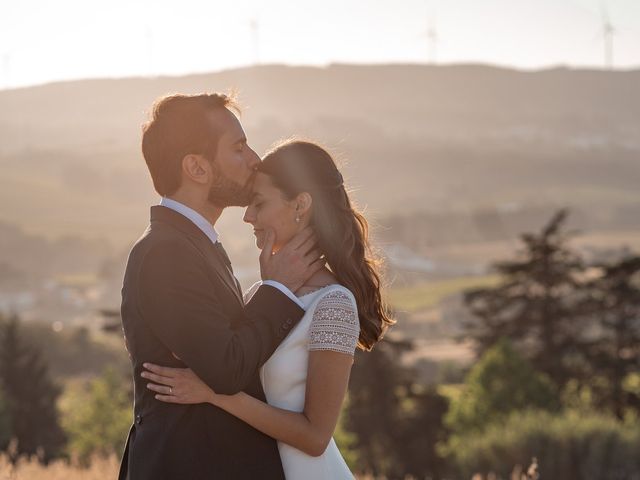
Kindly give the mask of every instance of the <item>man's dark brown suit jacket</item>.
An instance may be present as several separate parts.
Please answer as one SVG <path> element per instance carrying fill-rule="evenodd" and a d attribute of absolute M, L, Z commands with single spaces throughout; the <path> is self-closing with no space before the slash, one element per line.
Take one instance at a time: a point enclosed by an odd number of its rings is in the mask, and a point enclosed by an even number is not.
<path fill-rule="evenodd" d="M 122 323 L 133 368 L 135 395 L 133 424 L 129 433 L 121 465 L 120 480 L 284 479 L 276 442 L 238 419 L 209 404 L 184 405 L 163 403 L 154 398 L 155 393 L 145 388 L 148 381 L 140 376 L 144 362 L 176 367 L 189 367 L 217 393 L 231 394 L 243 391 L 259 399 L 265 399 L 259 376 L 259 369 L 304 314 L 303 310 L 283 293 L 271 286 L 261 286 L 248 304 L 244 307 L 239 286 L 224 256 L 201 230 L 186 217 L 166 207 L 151 207 L 151 224 L 130 252 L 122 290 Z"/>

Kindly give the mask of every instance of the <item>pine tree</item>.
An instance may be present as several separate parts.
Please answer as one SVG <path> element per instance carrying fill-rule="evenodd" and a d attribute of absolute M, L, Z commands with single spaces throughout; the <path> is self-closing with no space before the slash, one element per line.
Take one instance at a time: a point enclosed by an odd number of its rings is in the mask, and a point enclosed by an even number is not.
<path fill-rule="evenodd" d="M 402 392 L 409 389 L 411 381 L 407 371 L 400 365 L 397 359 L 404 352 L 412 348 L 408 342 L 396 342 L 386 339 L 369 352 L 357 352 L 350 380 L 348 405 L 345 417 L 345 428 L 356 435 L 355 447 L 358 451 L 359 469 L 370 473 L 375 477 L 386 475 L 395 462 L 393 455 L 395 448 L 394 436 L 397 425 L 396 420 L 402 398 Z"/>
<path fill-rule="evenodd" d="M 502 337 L 509 338 L 517 349 L 531 362 L 536 370 L 546 373 L 559 387 L 563 387 L 569 379 L 580 375 L 583 363 L 580 354 L 579 344 L 581 336 L 583 315 L 577 306 L 583 294 L 581 282 L 585 272 L 585 265 L 581 257 L 566 245 L 571 235 L 561 230 L 569 212 L 565 209 L 555 214 L 546 227 L 538 234 L 529 233 L 520 235 L 525 247 L 515 260 L 499 262 L 493 266 L 504 279 L 501 285 L 494 288 L 480 288 L 465 292 L 464 302 L 477 319 L 465 324 L 466 333 L 475 341 L 479 357 Z"/>
<path fill-rule="evenodd" d="M 5 450 L 7 447 L 11 438 L 11 427 L 9 414 L 5 397 L 3 390 L 0 387 L 0 451 Z"/>
<path fill-rule="evenodd" d="M 590 312 L 596 326 L 593 338 L 584 343 L 585 355 L 589 362 L 592 375 L 599 382 L 592 382 L 591 387 L 595 397 L 596 406 L 609 411 L 621 420 L 627 407 L 631 407 L 640 412 L 640 396 L 624 390 L 624 382 L 631 373 L 640 372 L 640 256 L 628 256 L 611 265 L 597 265 L 598 274 L 593 276 L 587 284 L 590 292 L 589 298 L 585 300 L 583 310 Z"/>
<path fill-rule="evenodd" d="M 384 476 L 389 479 L 404 478 L 407 473 L 419 478 L 439 478 L 444 470 L 444 461 L 437 449 L 437 443 L 447 437 L 443 419 L 448 406 L 446 399 L 433 390 L 425 390 L 414 384 L 415 372 L 401 363 L 401 355 L 413 348 L 411 342 L 385 339 L 370 352 L 358 352 L 351 375 L 348 406 L 345 415 L 345 428 L 355 435 L 354 446 L 357 452 L 359 470 L 370 473 L 375 477 Z"/>
<path fill-rule="evenodd" d="M 38 350 L 24 343 L 19 331 L 19 320 L 15 315 L 8 319 L 0 318 L 0 386 L 3 392 L 10 423 L 10 438 L 17 440 L 17 450 L 12 460 L 15 461 L 21 455 L 37 455 L 45 463 L 60 454 L 65 442 L 65 437 L 59 423 L 56 402 L 61 390 L 49 378 L 48 370 Z"/>
<path fill-rule="evenodd" d="M 403 447 L 396 447 L 394 453 L 396 460 L 389 471 L 388 478 L 428 478 L 433 480 L 442 478 L 447 469 L 446 462 L 439 450 L 439 445 L 444 443 L 448 438 L 449 430 L 445 425 L 445 419 L 449 406 L 449 401 L 433 387 L 423 388 L 414 385 L 402 403 L 394 438 L 395 445 Z"/>

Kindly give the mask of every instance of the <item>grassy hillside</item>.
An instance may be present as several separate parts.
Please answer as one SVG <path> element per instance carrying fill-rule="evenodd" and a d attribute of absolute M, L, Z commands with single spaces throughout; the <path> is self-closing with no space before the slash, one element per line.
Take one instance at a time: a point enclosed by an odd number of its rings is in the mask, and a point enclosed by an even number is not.
<path fill-rule="evenodd" d="M 622 205 L 637 205 L 640 201 L 638 156 L 640 152 L 640 71 L 614 72 L 557 69 L 533 73 L 483 66 L 362 66 L 334 65 L 327 68 L 265 66 L 172 78 L 74 81 L 0 92 L 0 220 L 16 223 L 28 231 L 56 237 L 66 234 L 106 237 L 121 247 L 134 239 L 146 223 L 148 205 L 156 200 L 139 149 L 140 126 L 154 98 L 165 93 L 238 89 L 245 109 L 242 119 L 253 147 L 261 153 L 275 140 L 297 134 L 325 142 L 339 158 L 355 197 L 373 217 L 412 211 L 465 212 L 475 208 L 538 203 L 569 204 L 607 212 Z M 231 238 L 243 236 L 237 210 L 222 224 Z"/>

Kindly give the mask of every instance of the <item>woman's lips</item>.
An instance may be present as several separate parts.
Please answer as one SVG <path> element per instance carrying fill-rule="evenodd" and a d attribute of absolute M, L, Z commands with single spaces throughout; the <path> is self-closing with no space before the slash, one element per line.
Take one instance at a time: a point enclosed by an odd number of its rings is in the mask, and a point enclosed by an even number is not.
<path fill-rule="evenodd" d="M 263 232 L 263 229 L 255 229 L 254 227 L 254 235 L 258 235 L 258 234 Z"/>

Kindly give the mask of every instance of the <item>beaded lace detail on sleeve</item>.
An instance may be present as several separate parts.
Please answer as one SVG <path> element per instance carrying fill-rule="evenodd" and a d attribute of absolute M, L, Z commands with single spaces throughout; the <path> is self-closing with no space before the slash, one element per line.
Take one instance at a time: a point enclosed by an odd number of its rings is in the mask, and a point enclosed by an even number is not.
<path fill-rule="evenodd" d="M 351 296 L 343 291 L 337 290 L 328 293 L 321 298 L 315 308 L 311 324 L 308 350 L 329 350 L 354 355 L 360 333 L 360 329 L 356 306 Z"/>

